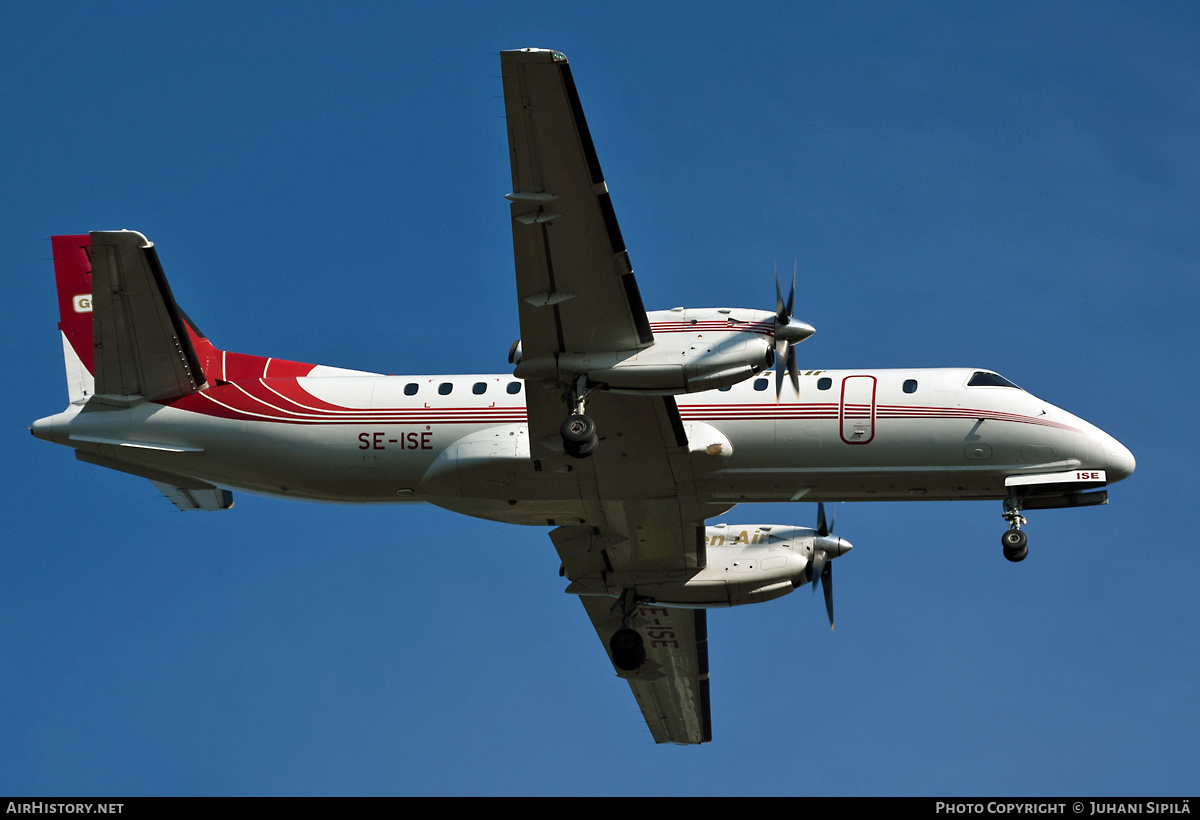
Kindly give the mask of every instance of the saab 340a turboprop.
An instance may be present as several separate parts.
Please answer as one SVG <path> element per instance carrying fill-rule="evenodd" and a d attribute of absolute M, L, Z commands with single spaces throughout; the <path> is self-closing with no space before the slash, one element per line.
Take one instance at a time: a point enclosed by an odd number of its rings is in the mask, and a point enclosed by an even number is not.
<path fill-rule="evenodd" d="M 786 300 L 777 286 L 776 310 L 682 308 L 645 311 L 567 61 L 555 50 L 525 49 L 501 54 L 512 177 L 511 210 L 520 337 L 509 353 L 512 375 L 388 376 L 223 351 L 214 346 L 176 305 L 151 241 L 129 230 L 52 238 L 70 402 L 66 411 L 33 423 L 34 436 L 74 448 L 80 460 L 147 478 L 183 511 L 229 509 L 234 491 L 337 502 L 428 502 L 462 514 L 548 528 L 571 593 L 578 595 L 619 676 L 629 683 L 656 742 L 699 743 L 711 740 L 706 608 L 762 602 L 821 581 L 832 625 L 832 561 L 851 548 L 827 523 L 822 501 L 1002 499 L 1004 555 L 1015 562 L 1027 555 L 1024 510 L 1107 503 L 1106 484 L 1131 475 L 1135 459 L 1115 438 L 984 369 L 798 370 L 793 346 L 814 331 L 792 315 L 794 287 Z M 704 523 L 743 502 L 791 502 L 818 501 L 817 526 Z"/>

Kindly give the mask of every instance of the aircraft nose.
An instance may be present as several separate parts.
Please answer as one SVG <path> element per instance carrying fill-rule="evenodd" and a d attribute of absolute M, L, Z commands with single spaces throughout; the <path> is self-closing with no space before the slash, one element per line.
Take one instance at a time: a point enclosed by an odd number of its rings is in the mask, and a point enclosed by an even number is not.
<path fill-rule="evenodd" d="M 1136 462 L 1134 457 L 1128 449 L 1110 436 L 1106 436 L 1104 446 L 1107 480 L 1111 482 L 1119 481 L 1130 476 L 1136 468 Z"/>
<path fill-rule="evenodd" d="M 1110 483 L 1122 480 L 1132 475 L 1136 467 L 1136 460 L 1129 450 L 1112 436 L 1095 426 L 1090 425 L 1092 433 L 1090 437 L 1094 453 L 1096 448 L 1101 451 L 1100 466 L 1106 473 L 1106 479 Z"/>

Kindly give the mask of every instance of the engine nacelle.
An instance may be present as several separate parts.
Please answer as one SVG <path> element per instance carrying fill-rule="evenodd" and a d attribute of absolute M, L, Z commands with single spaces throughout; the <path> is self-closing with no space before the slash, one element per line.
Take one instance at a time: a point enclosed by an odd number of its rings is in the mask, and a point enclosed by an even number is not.
<path fill-rule="evenodd" d="M 524 357 L 519 339 L 510 350 L 509 361 L 515 365 L 514 376 L 527 380 L 571 384 L 582 374 L 592 384 L 617 392 L 666 395 L 705 391 L 729 386 L 745 380 L 770 367 L 774 361 L 774 313 L 745 309 L 678 309 L 647 313 L 654 335 L 654 343 L 646 349 L 580 353 L 566 352 Z"/>
<path fill-rule="evenodd" d="M 832 550 L 834 557 L 849 548 L 849 544 L 833 536 L 820 536 L 814 529 L 787 525 L 750 525 L 718 524 L 705 529 L 707 563 L 703 569 L 666 573 L 609 573 L 602 577 L 573 578 L 566 592 L 619 597 L 628 589 L 635 589 L 638 597 L 663 605 L 693 608 L 725 607 L 761 602 L 783 596 L 811 580 L 809 573 L 815 547 Z"/>

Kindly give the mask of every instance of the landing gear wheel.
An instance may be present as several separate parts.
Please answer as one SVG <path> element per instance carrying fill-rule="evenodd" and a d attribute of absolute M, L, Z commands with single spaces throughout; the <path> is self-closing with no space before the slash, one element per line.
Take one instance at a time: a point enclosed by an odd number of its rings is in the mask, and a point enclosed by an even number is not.
<path fill-rule="evenodd" d="M 1002 535 L 1002 541 L 1004 557 L 1011 562 L 1019 562 L 1025 559 L 1028 553 L 1027 540 L 1025 533 L 1020 530 L 1014 529 L 1010 529 Z"/>
<path fill-rule="evenodd" d="M 635 671 L 647 660 L 642 636 L 635 630 L 628 628 L 624 628 L 617 631 L 610 640 L 610 650 L 614 666 L 624 671 Z"/>
<path fill-rule="evenodd" d="M 573 414 L 564 421 L 560 428 L 564 451 L 569 455 L 578 458 L 583 458 L 592 454 L 598 446 L 598 440 L 595 423 L 590 417 L 582 414 Z"/>

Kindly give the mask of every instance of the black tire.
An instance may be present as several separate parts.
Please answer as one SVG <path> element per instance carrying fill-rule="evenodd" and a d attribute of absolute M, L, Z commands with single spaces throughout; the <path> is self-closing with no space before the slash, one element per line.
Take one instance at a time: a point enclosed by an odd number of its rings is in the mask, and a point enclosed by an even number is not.
<path fill-rule="evenodd" d="M 1027 543 L 1027 537 L 1023 531 L 1014 529 L 1009 529 L 1002 535 L 1002 543 L 1005 548 L 1016 550 L 1026 547 Z"/>
<path fill-rule="evenodd" d="M 599 444 L 594 421 L 585 415 L 575 414 L 568 417 L 562 424 L 560 428 L 560 433 L 562 437 L 564 452 L 569 455 L 576 458 L 584 458 L 593 454 Z"/>
<path fill-rule="evenodd" d="M 593 454 L 598 447 L 598 439 L 594 438 L 588 442 L 580 446 L 577 452 L 573 454 L 578 458 L 585 458 Z"/>
<path fill-rule="evenodd" d="M 1024 547 L 1018 550 L 1011 550 L 1005 547 L 1004 555 L 1007 560 L 1014 563 L 1022 561 L 1028 556 L 1028 548 Z"/>
<path fill-rule="evenodd" d="M 1019 562 L 1025 559 L 1028 553 L 1027 538 L 1024 532 L 1014 529 L 1010 529 L 1003 534 L 1002 539 L 1003 551 L 1005 558 L 1011 562 Z"/>
<path fill-rule="evenodd" d="M 636 630 L 624 628 L 617 631 L 610 640 L 610 650 L 614 666 L 624 671 L 633 671 L 641 667 L 647 659 L 642 636 Z"/>
<path fill-rule="evenodd" d="M 564 421 L 560 428 L 560 433 L 564 442 L 579 445 L 585 444 L 596 437 L 596 429 L 594 421 L 584 414 L 573 414 Z"/>

